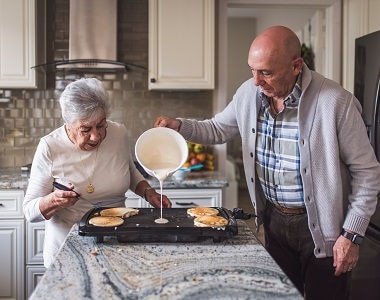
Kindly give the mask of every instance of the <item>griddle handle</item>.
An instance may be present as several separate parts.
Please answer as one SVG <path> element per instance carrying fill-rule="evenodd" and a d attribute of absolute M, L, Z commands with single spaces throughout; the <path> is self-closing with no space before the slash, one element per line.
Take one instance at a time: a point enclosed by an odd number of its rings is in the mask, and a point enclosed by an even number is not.
<path fill-rule="evenodd" d="M 175 202 L 176 205 L 183 206 L 198 206 L 196 203 L 192 202 Z"/>
<path fill-rule="evenodd" d="M 233 212 L 232 213 L 235 218 L 236 219 L 240 219 L 247 220 L 251 218 L 252 217 L 256 217 L 256 215 L 248 213 L 246 213 L 242 210 L 244 209 L 238 208 L 233 208 Z"/>

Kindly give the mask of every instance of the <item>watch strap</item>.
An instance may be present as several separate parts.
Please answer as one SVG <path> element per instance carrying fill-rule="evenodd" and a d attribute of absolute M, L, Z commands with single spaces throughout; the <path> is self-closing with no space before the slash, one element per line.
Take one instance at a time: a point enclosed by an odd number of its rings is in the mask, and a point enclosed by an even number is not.
<path fill-rule="evenodd" d="M 347 231 L 343 229 L 341 233 L 342 236 L 348 239 L 355 244 L 360 245 L 363 241 L 364 237 L 358 234 L 354 233 L 347 232 Z"/>

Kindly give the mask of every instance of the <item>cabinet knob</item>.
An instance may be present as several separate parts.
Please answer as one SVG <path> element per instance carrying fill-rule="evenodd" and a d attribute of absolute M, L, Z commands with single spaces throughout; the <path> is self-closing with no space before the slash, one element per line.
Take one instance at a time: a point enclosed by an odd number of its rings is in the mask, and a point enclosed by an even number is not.
<path fill-rule="evenodd" d="M 150 82 L 153 83 L 157 82 L 156 81 L 156 79 L 154 78 L 150 78 Z"/>
<path fill-rule="evenodd" d="M 0 207 L 3 207 L 4 206 L 3 203 L 0 203 Z"/>

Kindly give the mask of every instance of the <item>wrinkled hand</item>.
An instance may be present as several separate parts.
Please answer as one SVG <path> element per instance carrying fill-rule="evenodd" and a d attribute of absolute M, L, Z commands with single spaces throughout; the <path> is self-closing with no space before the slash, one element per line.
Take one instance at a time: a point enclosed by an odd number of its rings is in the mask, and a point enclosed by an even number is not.
<path fill-rule="evenodd" d="M 153 207 L 157 208 L 161 208 L 161 194 L 160 194 L 153 190 L 149 190 L 146 195 L 147 196 L 147 200 Z M 165 208 L 171 208 L 172 206 L 172 204 L 170 200 L 164 195 L 162 195 L 162 207 Z"/>
<path fill-rule="evenodd" d="M 335 275 L 338 276 L 343 273 L 350 272 L 356 266 L 359 256 L 359 246 L 353 243 L 349 240 L 343 236 L 339 236 L 333 248 L 334 262 L 333 266 L 335 267 Z"/>
<path fill-rule="evenodd" d="M 67 191 L 56 189 L 51 193 L 52 199 L 51 198 L 52 203 L 61 208 L 66 208 L 72 206 L 79 200 L 77 194 L 73 191 Z M 71 182 L 67 185 L 70 189 L 74 189 L 74 186 Z"/>
<path fill-rule="evenodd" d="M 65 191 L 56 189 L 52 192 L 46 196 L 42 198 L 39 204 L 39 207 L 42 214 L 46 219 L 50 219 L 56 211 L 72 206 L 78 201 L 77 194 L 73 191 Z M 70 183 L 68 188 L 72 189 L 75 187 Z"/>
<path fill-rule="evenodd" d="M 52 193 L 53 200 L 52 198 L 52 201 L 53 203 L 61 208 L 66 208 L 72 206 L 79 200 L 77 197 L 76 193 L 71 191 L 65 191 L 57 190 Z"/>
<path fill-rule="evenodd" d="M 177 119 L 168 117 L 166 116 L 161 116 L 157 118 L 154 124 L 154 127 L 165 127 L 170 128 L 174 130 L 178 131 L 181 123 L 181 121 Z"/>

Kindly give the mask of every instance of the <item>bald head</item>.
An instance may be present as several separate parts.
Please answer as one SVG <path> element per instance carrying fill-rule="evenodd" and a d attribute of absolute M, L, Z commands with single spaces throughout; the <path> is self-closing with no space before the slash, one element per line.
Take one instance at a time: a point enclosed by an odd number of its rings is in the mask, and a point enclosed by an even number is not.
<path fill-rule="evenodd" d="M 286 27 L 282 26 L 273 26 L 265 30 L 257 36 L 251 45 L 249 52 L 249 56 L 254 55 L 265 55 L 268 59 L 272 59 L 276 61 L 290 61 L 301 56 L 301 45 L 299 40 L 296 34 L 290 29 Z"/>
<path fill-rule="evenodd" d="M 248 65 L 252 72 L 254 85 L 259 86 L 266 96 L 280 101 L 285 99 L 293 89 L 299 74 L 302 72 L 303 64 L 303 60 L 301 57 L 301 47 L 299 39 L 293 31 L 286 27 L 282 26 L 275 26 L 267 29 L 257 36 L 250 47 L 248 58 Z"/>

